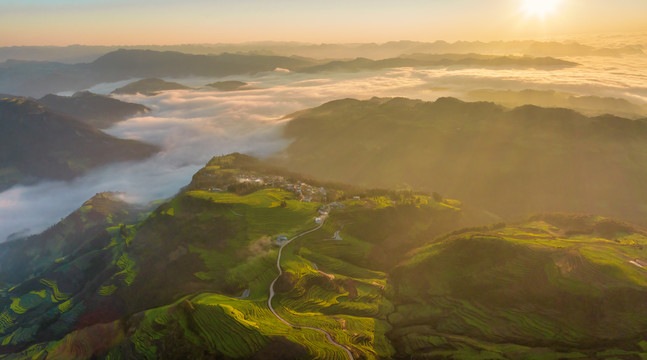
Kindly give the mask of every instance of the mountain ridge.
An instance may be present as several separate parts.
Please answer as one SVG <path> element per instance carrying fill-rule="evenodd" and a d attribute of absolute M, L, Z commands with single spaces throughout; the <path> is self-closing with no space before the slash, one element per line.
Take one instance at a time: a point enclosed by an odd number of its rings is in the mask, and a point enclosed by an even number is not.
<path fill-rule="evenodd" d="M 71 180 L 92 168 L 114 162 L 144 159 L 159 151 L 158 147 L 132 140 L 118 139 L 104 133 L 88 124 L 74 118 L 53 112 L 34 101 L 22 98 L 0 99 L 0 153 L 0 166 L 2 170 L 2 180 L 0 189 L 5 189 L 18 183 L 32 183 L 40 179 Z"/>
<path fill-rule="evenodd" d="M 625 55 L 643 54 L 643 48 L 639 45 L 629 45 L 617 47 L 592 46 L 574 42 L 544 41 L 462 41 L 450 42 L 440 40 L 433 42 L 407 41 L 395 41 L 380 43 L 356 43 L 334 44 L 327 43 L 315 44 L 292 42 L 253 42 L 238 44 L 198 44 L 176 45 L 140 45 L 125 47 L 127 49 L 166 51 L 176 51 L 194 54 L 218 54 L 223 52 L 244 53 L 275 54 L 285 56 L 300 56 L 318 58 L 329 58 L 331 53 L 337 58 L 347 58 L 365 56 L 374 59 L 399 56 L 403 54 L 416 52 L 437 53 L 464 53 L 477 52 L 497 55 L 516 54 L 523 54 L 535 56 L 617 56 Z M 90 62 L 104 54 L 124 47 L 114 46 L 90 46 L 72 45 L 70 46 L 40 46 L 0 47 L 0 61 L 11 59 L 30 61 L 57 61 L 69 63 Z"/>
<path fill-rule="evenodd" d="M 70 97 L 49 94 L 37 100 L 37 102 L 57 112 L 74 117 L 90 124 L 100 129 L 108 128 L 118 122 L 137 115 L 146 113 L 152 110 L 143 105 L 125 102 L 106 96 L 95 94 L 88 91 L 76 92 L 76 93 Z"/>
<path fill-rule="evenodd" d="M 309 73 L 330 72 L 354 72 L 362 70 L 377 70 L 386 68 L 409 67 L 448 67 L 453 68 L 458 67 L 473 68 L 471 67 L 498 68 L 539 68 L 558 69 L 578 66 L 579 64 L 574 62 L 548 57 L 537 58 L 533 57 L 483 55 L 475 54 L 411 54 L 398 57 L 375 60 L 360 57 L 352 60 L 336 60 L 324 64 L 302 69 L 301 72 Z"/>
<path fill-rule="evenodd" d="M 531 105 L 510 109 L 488 102 L 464 102 L 454 98 L 440 98 L 434 102 L 397 98 L 375 98 L 370 100 L 339 100 L 289 115 L 283 136 L 293 142 L 275 161 L 292 170 L 335 181 L 376 186 L 397 186 L 405 183 L 414 188 L 446 194 L 504 217 L 525 216 L 534 212 L 559 211 L 598 213 L 644 224 L 640 199 L 645 198 L 639 178 L 647 180 L 647 170 L 641 165 L 641 149 L 647 136 L 645 121 L 609 116 L 588 117 L 569 109 L 543 108 Z M 622 189 L 615 187 L 619 183 L 625 184 Z M 526 199 L 521 203 L 514 199 Z"/>
<path fill-rule="evenodd" d="M 90 63 L 67 64 L 48 62 L 11 61 L 0 64 L 0 72 L 6 75 L 0 82 L 0 92 L 41 97 L 47 94 L 88 88 L 99 83 L 121 81 L 136 78 L 177 78 L 197 76 L 220 77 L 273 71 L 278 68 L 295 72 L 306 71 L 310 72 L 328 68 L 343 70 L 350 65 L 351 70 L 355 71 L 355 65 L 370 69 L 407 66 L 463 66 L 472 67 L 511 66 L 557 68 L 575 66 L 573 62 L 552 58 L 535 58 L 472 54 L 460 55 L 437 55 L 413 54 L 406 58 L 389 58 L 375 61 L 368 59 L 360 60 L 361 65 L 341 60 L 321 60 L 309 58 L 268 55 L 223 53 L 218 55 L 195 55 L 171 51 L 133 50 L 120 49 L 103 55 Z"/>

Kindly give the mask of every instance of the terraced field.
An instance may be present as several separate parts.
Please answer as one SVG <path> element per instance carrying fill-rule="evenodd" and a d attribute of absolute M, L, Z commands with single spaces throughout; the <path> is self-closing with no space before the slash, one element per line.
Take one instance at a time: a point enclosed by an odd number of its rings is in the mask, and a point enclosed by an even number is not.
<path fill-rule="evenodd" d="M 387 316 L 394 329 L 392 337 L 399 352 L 426 357 L 452 353 L 462 354 L 471 352 L 485 358 L 514 358 L 518 356 L 555 358 L 570 357 L 580 358 L 601 357 L 604 351 L 615 348 L 627 351 L 627 356 L 644 356 L 644 350 L 639 344 L 647 325 L 647 309 L 642 305 L 647 299 L 647 270 L 633 263 L 647 259 L 647 234 L 644 230 L 622 222 L 591 216 L 550 214 L 532 218 L 529 222 L 488 231 L 469 231 L 440 239 L 420 249 L 404 264 L 394 271 L 391 285 L 394 292 L 395 311 Z M 478 341 L 473 346 L 467 345 L 466 338 Z M 513 350 L 512 345 L 522 346 Z"/>
<path fill-rule="evenodd" d="M 322 191 L 301 181 L 237 167 L 239 160 L 249 165 L 249 159 L 232 155 L 212 160 L 209 166 L 197 173 L 188 189 L 150 212 L 126 214 L 122 205 L 100 196 L 42 236 L 18 244 L 0 245 L 0 254 L 16 254 L 31 272 L 23 277 L 0 270 L 0 359 L 156 358 L 335 359 L 480 358 L 485 359 L 646 358 L 647 307 L 647 230 L 626 223 L 589 215 L 544 214 L 517 224 L 500 224 L 457 230 L 462 212 L 458 201 L 408 192 L 372 190 L 353 196 L 331 187 L 338 201 L 326 205 L 305 201 L 304 192 Z M 31 252 L 28 244 L 37 244 L 49 250 L 43 254 Z M 239 179 L 261 179 L 265 186 L 249 185 Z M 2 262 L 0 269 L 13 267 L 12 262 Z"/>
<path fill-rule="evenodd" d="M 234 358 L 249 358 L 265 352 L 282 357 L 337 359 L 341 351 L 321 333 L 308 327 L 322 329 L 338 342 L 347 345 L 354 358 L 389 357 L 394 352 L 385 336 L 389 326 L 384 320 L 391 307 L 381 292 L 386 288 L 386 273 L 364 267 L 372 251 L 383 238 L 366 241 L 362 232 L 388 217 L 405 218 L 414 213 L 421 213 L 406 224 L 458 214 L 457 208 L 430 201 L 425 197 L 408 195 L 410 203 L 398 205 L 387 195 L 377 193 L 361 200 L 351 198 L 338 203 L 333 217 L 315 231 L 306 234 L 284 248 L 282 266 L 286 273 L 277 280 L 275 306 L 282 317 L 299 327 L 288 326 L 273 316 L 268 306 L 268 286 L 279 273 L 275 263 L 278 255 L 277 235 L 292 237 L 314 227 L 321 203 L 300 201 L 296 193 L 279 187 L 240 188 L 239 177 L 265 176 L 249 168 L 240 171 L 237 165 L 251 161 L 240 154 L 215 159 L 197 174 L 190 188 L 144 216 L 134 214 L 126 219 L 118 210 L 99 201 L 89 202 L 66 222 L 82 229 L 97 229 L 81 247 L 72 248 L 70 244 L 50 242 L 53 250 L 47 264 L 37 265 L 44 271 L 26 281 L 2 287 L 0 294 L 0 357 L 86 358 L 100 355 L 112 358 L 153 358 L 165 353 L 194 358 L 209 354 Z M 52 236 L 63 241 L 76 230 L 62 225 Z M 398 234 L 406 225 L 382 228 L 384 234 Z M 228 184 L 234 184 L 232 191 L 222 191 Z M 336 232 L 344 240 L 330 240 Z M 41 326 L 44 316 L 49 321 L 47 327 Z M 293 182 L 311 190 L 296 178 Z M 27 251 L 24 255 L 28 262 L 33 260 Z M 291 287 L 291 280 L 297 280 L 298 286 Z M 97 336 L 106 340 L 97 343 Z"/>

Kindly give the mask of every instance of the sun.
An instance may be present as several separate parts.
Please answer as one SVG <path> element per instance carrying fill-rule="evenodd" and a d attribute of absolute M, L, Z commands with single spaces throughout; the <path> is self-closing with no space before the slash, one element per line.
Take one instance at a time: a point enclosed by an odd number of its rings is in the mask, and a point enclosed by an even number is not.
<path fill-rule="evenodd" d="M 521 10 L 528 16 L 532 16 L 544 19 L 546 16 L 556 12 L 558 6 L 561 0 L 523 0 Z"/>

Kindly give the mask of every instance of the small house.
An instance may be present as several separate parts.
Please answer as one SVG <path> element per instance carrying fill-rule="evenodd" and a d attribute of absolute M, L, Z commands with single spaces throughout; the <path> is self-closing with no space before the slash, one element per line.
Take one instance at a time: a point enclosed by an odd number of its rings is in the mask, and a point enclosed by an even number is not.
<path fill-rule="evenodd" d="M 288 241 L 288 237 L 284 235 L 278 235 L 276 239 L 277 244 L 281 246 L 282 245 Z"/>

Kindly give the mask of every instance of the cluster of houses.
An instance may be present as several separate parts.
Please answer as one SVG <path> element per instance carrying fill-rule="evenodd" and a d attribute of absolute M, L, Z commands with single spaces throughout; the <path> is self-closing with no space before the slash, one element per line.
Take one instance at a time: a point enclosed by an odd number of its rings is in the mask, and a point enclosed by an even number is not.
<path fill-rule="evenodd" d="M 319 217 L 318 215 L 315 219 L 315 222 L 318 224 L 322 224 L 325 220 L 327 217 L 330 210 L 330 209 L 326 204 L 318 209 Z"/>
<path fill-rule="evenodd" d="M 300 201 L 307 202 L 326 202 L 327 193 L 325 189 L 326 188 L 313 186 L 304 182 L 290 183 L 285 180 L 282 176 L 261 176 L 250 174 L 241 174 L 237 177 L 237 181 L 241 183 L 251 183 L 260 186 L 264 186 L 272 188 L 280 188 L 295 193 Z"/>
<path fill-rule="evenodd" d="M 285 190 L 286 189 L 297 194 L 300 201 L 309 202 L 315 201 L 322 202 L 326 201 L 327 194 L 325 188 L 321 187 L 315 187 L 308 184 L 302 182 L 297 184 L 286 184 Z"/>

